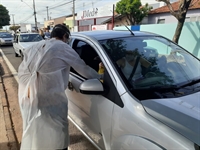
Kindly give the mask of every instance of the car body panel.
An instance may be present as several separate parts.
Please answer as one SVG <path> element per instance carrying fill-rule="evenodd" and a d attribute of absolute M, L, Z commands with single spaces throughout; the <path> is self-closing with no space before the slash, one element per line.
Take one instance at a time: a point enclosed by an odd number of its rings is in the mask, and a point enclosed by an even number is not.
<path fill-rule="evenodd" d="M 124 107 L 123 109 L 116 106 L 114 107 L 112 133 L 112 145 L 118 144 L 118 147 L 121 142 L 121 146 L 129 140 L 130 145 L 129 146 L 129 150 L 134 144 L 138 145 L 134 142 L 144 143 L 137 148 L 140 149 L 152 149 L 156 146 L 162 147 L 165 149 L 192 149 L 193 143 L 191 142 L 180 134 L 176 132 L 175 131 L 158 120 L 152 117 L 148 114 L 146 112 L 141 103 L 141 102 L 137 101 L 137 99 L 133 100 L 133 96 L 129 93 L 128 92 L 124 94 L 121 97 L 124 103 Z M 151 142 L 151 145 L 150 147 L 149 143 L 145 143 L 144 139 Z M 122 141 L 122 139 L 124 139 L 123 143 Z"/>
<path fill-rule="evenodd" d="M 175 98 L 159 100 L 150 100 L 142 101 L 142 103 L 148 113 L 165 124 L 169 126 L 189 139 L 200 145 L 200 129 L 199 131 L 200 123 L 199 124 L 200 116 L 200 107 L 199 103 L 200 96 L 200 92 L 199 92 L 179 98 Z"/>
<path fill-rule="evenodd" d="M 66 93 L 68 97 L 69 104 L 69 108 L 76 109 L 76 113 L 78 113 L 78 115 L 74 115 L 74 111 L 70 109 L 69 114 L 70 117 L 91 137 L 93 137 L 95 143 L 99 143 L 98 144 L 100 148 L 105 149 L 105 145 L 104 144 L 105 142 L 109 142 L 110 138 L 110 132 L 112 111 L 113 107 L 113 103 L 108 100 L 104 97 L 100 95 L 99 94 L 98 99 L 96 95 L 88 95 L 82 94 L 78 91 L 77 90 L 82 82 L 80 79 L 78 84 L 77 80 L 73 79 L 73 75 L 70 75 L 69 81 L 73 86 L 73 90 L 66 90 Z M 105 139 L 102 137 L 106 137 Z"/>

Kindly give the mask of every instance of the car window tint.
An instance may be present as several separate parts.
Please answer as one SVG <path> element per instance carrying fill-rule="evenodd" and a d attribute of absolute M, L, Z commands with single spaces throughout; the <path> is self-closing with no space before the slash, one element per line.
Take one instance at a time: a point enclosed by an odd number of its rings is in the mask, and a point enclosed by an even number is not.
<path fill-rule="evenodd" d="M 154 87 L 162 87 L 177 86 L 198 78 L 200 78 L 200 70 L 199 66 L 200 64 L 199 60 L 195 58 L 186 51 L 179 46 L 172 42 L 162 37 L 156 36 L 157 37 L 151 36 L 153 37 L 129 37 L 110 39 L 103 40 L 99 41 L 102 46 L 112 61 L 120 75 L 122 74 L 122 79 L 125 79 L 125 82 L 132 86 L 133 88 L 138 89 L 136 88 L 146 89 Z M 136 58 L 140 57 L 138 63 L 136 63 Z M 124 63 L 118 64 L 119 60 Z M 137 71 L 133 72 L 135 66 L 136 70 Z M 132 72 L 136 73 L 131 76 Z"/>
<path fill-rule="evenodd" d="M 99 57 L 98 56 L 98 55 L 93 47 L 91 46 L 87 43 L 83 41 L 79 40 L 74 40 L 72 47 L 79 55 L 81 59 L 83 59 L 87 65 L 91 67 L 95 70 L 98 71 L 99 67 L 99 64 L 101 60 L 95 58 Z M 77 74 L 79 74 L 72 68 L 71 67 L 71 71 Z"/>
<path fill-rule="evenodd" d="M 97 53 L 94 48 L 87 43 L 83 41 L 79 40 L 74 40 L 74 42 L 72 48 L 79 54 L 80 58 L 82 58 L 85 62 L 88 65 L 98 72 L 100 73 L 99 70 L 99 63 L 102 62 L 101 59 Z M 104 75 L 102 81 L 103 82 L 105 87 L 104 87 L 107 92 L 102 96 L 106 97 L 109 100 L 121 107 L 125 106 L 124 105 L 121 99 L 119 94 L 116 89 L 115 85 L 114 85 L 110 76 L 106 70 L 107 70 L 105 66 L 104 71 Z M 70 70 L 70 71 L 80 76 L 72 67 Z"/>

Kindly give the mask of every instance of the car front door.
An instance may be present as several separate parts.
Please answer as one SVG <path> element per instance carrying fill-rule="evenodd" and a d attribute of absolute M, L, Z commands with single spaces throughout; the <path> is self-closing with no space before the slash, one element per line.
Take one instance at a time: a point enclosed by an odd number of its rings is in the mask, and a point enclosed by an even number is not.
<path fill-rule="evenodd" d="M 117 104 L 113 102 L 113 98 L 115 100 L 121 101 L 119 94 L 118 93 L 109 75 L 106 70 L 103 81 L 107 88 L 109 88 L 108 93 L 101 95 L 91 95 L 81 94 L 79 90 L 79 86 L 85 79 L 82 77 L 72 69 L 71 70 L 69 81 L 69 86 L 66 91 L 69 101 L 69 116 L 83 131 L 87 133 L 98 146 L 103 149 L 109 149 L 110 145 L 110 136 L 112 124 L 112 114 L 114 105 Z M 107 71 L 110 68 L 106 64 L 104 57 L 102 57 L 96 45 L 88 39 L 75 38 L 73 42 L 72 46 L 84 61 L 88 65 L 97 71 L 98 71 L 99 63 L 101 60 L 104 64 Z M 119 102 L 117 103 L 123 103 Z"/>

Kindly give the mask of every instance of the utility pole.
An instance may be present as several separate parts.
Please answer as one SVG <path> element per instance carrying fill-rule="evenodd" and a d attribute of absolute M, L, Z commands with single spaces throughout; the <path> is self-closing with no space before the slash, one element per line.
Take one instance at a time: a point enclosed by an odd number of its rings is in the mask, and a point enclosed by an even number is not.
<path fill-rule="evenodd" d="M 46 7 L 47 9 L 47 20 L 49 20 L 49 15 L 48 10 L 48 6 Z"/>
<path fill-rule="evenodd" d="M 73 0 L 73 32 L 75 29 L 74 30 L 75 25 L 75 0 Z"/>
<path fill-rule="evenodd" d="M 11 14 L 13 19 L 13 26 L 15 26 L 14 15 L 15 14 Z"/>
<path fill-rule="evenodd" d="M 33 7 L 34 11 L 35 23 L 35 29 L 37 32 L 38 27 L 37 29 L 37 20 L 36 15 L 35 4 L 35 0 L 33 0 Z"/>
<path fill-rule="evenodd" d="M 112 29 L 113 31 L 115 20 L 115 5 L 113 3 L 113 7 L 112 14 L 113 12 L 112 17 Z"/>

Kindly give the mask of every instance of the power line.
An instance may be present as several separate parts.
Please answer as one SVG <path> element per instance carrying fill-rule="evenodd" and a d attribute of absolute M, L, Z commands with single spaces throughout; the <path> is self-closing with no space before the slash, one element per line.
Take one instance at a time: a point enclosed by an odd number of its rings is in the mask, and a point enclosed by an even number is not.
<path fill-rule="evenodd" d="M 26 18 L 18 22 L 22 23 L 28 20 L 33 16 L 35 15 L 33 14 L 30 15 Z"/>
<path fill-rule="evenodd" d="M 49 9 L 47 10 L 58 8 L 56 7 L 61 7 L 66 4 L 68 4 L 74 1 L 68 1 L 70 2 L 66 2 L 53 7 L 49 6 Z M 36 11 L 38 12 L 47 11 L 43 9 L 43 10 Z"/>

